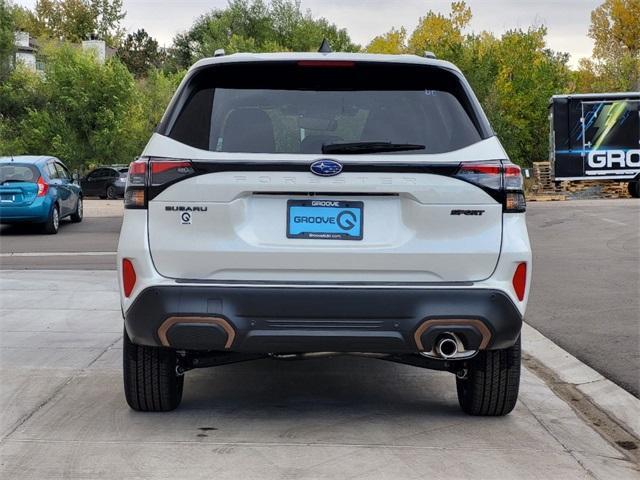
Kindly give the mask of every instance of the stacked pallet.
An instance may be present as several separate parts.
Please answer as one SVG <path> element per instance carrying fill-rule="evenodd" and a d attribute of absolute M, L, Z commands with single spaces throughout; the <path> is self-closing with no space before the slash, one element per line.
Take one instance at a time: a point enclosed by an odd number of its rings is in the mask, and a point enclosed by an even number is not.
<path fill-rule="evenodd" d="M 573 197 L 578 197 L 595 196 L 601 198 L 630 198 L 628 191 L 628 186 L 626 182 L 603 181 L 591 180 L 578 182 L 572 181 L 560 182 L 563 190 Z"/>
<path fill-rule="evenodd" d="M 542 194 L 551 194 L 560 193 L 561 191 L 560 187 L 552 179 L 551 175 L 550 162 L 533 162 L 533 172 L 534 185 L 538 186 L 537 193 Z"/>
<path fill-rule="evenodd" d="M 550 166 L 550 162 L 533 162 L 532 177 L 533 182 L 530 189 L 532 191 L 527 196 L 527 200 L 532 201 L 541 201 L 564 200 L 566 195 L 563 195 L 561 187 L 552 180 Z"/>
<path fill-rule="evenodd" d="M 548 197 L 567 196 L 574 198 L 629 198 L 629 195 L 626 182 L 618 182 L 598 180 L 553 182 L 551 175 L 550 162 L 534 162 L 532 171 L 533 175 L 533 185 L 531 189 L 533 195 L 531 200 L 544 200 Z"/>

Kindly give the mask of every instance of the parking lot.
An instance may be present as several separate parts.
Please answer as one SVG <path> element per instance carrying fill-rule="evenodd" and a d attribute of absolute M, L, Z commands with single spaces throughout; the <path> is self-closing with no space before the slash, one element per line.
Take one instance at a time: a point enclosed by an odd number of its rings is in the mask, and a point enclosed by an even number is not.
<path fill-rule="evenodd" d="M 338 478 L 457 478 L 473 475 L 480 478 L 639 478 L 634 451 L 620 448 L 591 421 L 568 404 L 575 400 L 558 393 L 557 386 L 525 367 L 518 406 L 507 418 L 471 418 L 459 412 L 452 375 L 368 359 L 340 357 L 294 362 L 264 360 L 187 373 L 184 402 L 179 410 L 166 414 L 139 414 L 127 409 L 121 386 L 121 320 L 113 265 L 120 220 L 119 203 L 96 202 L 87 205 L 87 217 L 82 224 L 64 224 L 56 237 L 39 236 L 28 230 L 2 227 L 0 289 L 1 468 L 3 478 Z M 578 201 L 529 205 L 528 222 L 534 250 L 534 283 L 526 320 L 561 347 L 638 396 L 640 333 L 638 316 L 640 217 L 636 201 Z M 526 329 L 524 338 L 527 357 L 540 347 L 534 332 Z"/>

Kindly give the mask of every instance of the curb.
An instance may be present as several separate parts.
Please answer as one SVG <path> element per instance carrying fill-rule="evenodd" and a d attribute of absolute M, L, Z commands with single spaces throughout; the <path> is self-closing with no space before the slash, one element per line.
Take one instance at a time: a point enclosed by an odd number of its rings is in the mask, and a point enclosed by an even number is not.
<path fill-rule="evenodd" d="M 636 437 L 640 439 L 640 400 L 573 356 L 557 345 L 534 328 L 525 323 L 523 327 L 523 350 L 529 355 L 554 373 L 561 381 L 573 386 L 583 394 L 596 406 L 620 424 L 623 428 Z"/>

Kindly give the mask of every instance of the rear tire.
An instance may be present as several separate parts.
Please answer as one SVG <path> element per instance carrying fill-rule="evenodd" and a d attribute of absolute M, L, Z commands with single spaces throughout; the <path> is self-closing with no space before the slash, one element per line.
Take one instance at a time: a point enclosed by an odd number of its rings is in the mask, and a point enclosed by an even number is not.
<path fill-rule="evenodd" d="M 125 396 L 128 404 L 132 410 L 150 412 L 164 412 L 173 410 L 179 406 L 182 398 L 184 376 L 176 375 L 177 359 L 175 351 L 165 348 L 136 345 L 131 342 L 125 329 L 123 340 L 123 371 Z"/>
<path fill-rule="evenodd" d="M 60 216 L 59 215 L 59 209 L 57 205 L 54 205 L 51 210 L 48 217 L 47 221 L 43 225 L 43 230 L 45 234 L 57 234 L 59 229 Z"/>
<path fill-rule="evenodd" d="M 74 223 L 78 223 L 82 221 L 83 217 L 83 201 L 82 197 L 78 197 L 78 200 L 75 212 L 70 216 L 71 221 Z"/>
<path fill-rule="evenodd" d="M 630 181 L 628 184 L 628 191 L 630 196 L 634 198 L 640 198 L 640 180 L 635 180 L 637 181 Z"/>
<path fill-rule="evenodd" d="M 457 391 L 460 406 L 465 413 L 475 416 L 504 416 L 511 412 L 516 404 L 519 391 L 521 360 L 521 345 L 520 337 L 513 346 L 507 349 L 482 351 L 469 362 L 467 377 L 463 379 L 457 378 Z"/>
<path fill-rule="evenodd" d="M 109 199 L 115 199 L 117 198 L 117 194 L 116 189 L 113 185 L 111 185 L 107 187 L 106 192 L 106 198 Z"/>

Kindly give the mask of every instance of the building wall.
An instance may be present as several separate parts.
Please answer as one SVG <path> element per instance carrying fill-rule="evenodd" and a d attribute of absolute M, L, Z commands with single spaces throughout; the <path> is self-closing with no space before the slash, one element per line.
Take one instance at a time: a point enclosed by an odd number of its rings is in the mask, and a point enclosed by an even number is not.
<path fill-rule="evenodd" d="M 36 57 L 34 53 L 30 52 L 17 52 L 15 57 L 16 59 L 16 63 L 21 63 L 31 70 L 36 71 Z"/>
<path fill-rule="evenodd" d="M 29 41 L 30 37 L 28 32 L 18 31 L 17 30 L 14 34 L 15 41 L 15 45 L 19 47 L 29 47 Z"/>
<path fill-rule="evenodd" d="M 95 52 L 97 59 L 100 63 L 104 63 L 106 58 L 106 43 L 101 40 L 87 40 L 82 42 L 82 47 L 83 51 L 88 51 L 92 50 Z"/>

